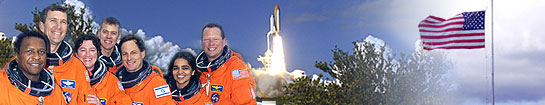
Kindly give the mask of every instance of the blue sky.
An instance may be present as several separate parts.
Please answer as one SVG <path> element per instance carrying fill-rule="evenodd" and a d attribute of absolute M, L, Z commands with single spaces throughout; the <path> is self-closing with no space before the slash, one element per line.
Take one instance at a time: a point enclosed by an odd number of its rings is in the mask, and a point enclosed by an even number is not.
<path fill-rule="evenodd" d="M 246 61 L 257 67 L 262 67 L 261 63 L 257 61 L 257 57 L 266 51 L 266 39 L 265 34 L 269 29 L 269 18 L 276 4 L 280 5 L 281 34 L 283 38 L 288 72 L 295 69 L 301 69 L 310 74 L 321 73 L 314 65 L 314 61 L 332 61 L 331 49 L 336 45 L 346 51 L 350 51 L 353 46 L 351 42 L 364 38 L 370 34 L 382 40 L 393 49 L 394 53 L 402 52 L 407 53 L 414 49 L 415 42 L 419 37 L 417 25 L 419 21 L 430 15 L 447 18 L 466 11 L 487 10 L 487 27 L 491 27 L 490 22 L 490 0 L 381 0 L 335 1 L 330 0 L 264 1 L 247 0 L 227 1 L 188 1 L 168 0 L 160 1 L 138 0 L 82 0 L 91 10 L 97 22 L 108 16 L 115 16 L 121 21 L 122 27 L 131 30 L 141 29 L 146 32 L 147 37 L 161 36 L 167 41 L 178 45 L 182 48 L 200 49 L 199 41 L 201 29 L 207 22 L 215 22 L 223 25 L 229 44 L 233 49 L 242 54 Z M 498 104 L 505 104 L 540 105 L 545 104 L 545 76 L 544 54 L 545 50 L 545 30 L 541 29 L 545 26 L 545 15 L 540 12 L 545 9 L 545 1 L 533 0 L 523 1 L 494 1 L 494 31 L 496 97 Z M 452 74 L 459 92 L 453 96 L 461 101 L 457 104 L 473 105 L 478 104 L 489 104 L 490 85 L 490 28 L 487 28 L 487 48 L 474 50 L 438 50 L 446 52 L 454 66 Z M 40 9 L 56 1 L 34 0 L 0 0 L 0 31 L 12 36 L 20 33 L 12 28 L 15 23 L 31 23 L 32 16 L 30 12 L 36 7 Z"/>
<path fill-rule="evenodd" d="M 249 62 L 255 66 L 263 66 L 257 61 L 257 57 L 265 52 L 266 48 L 266 39 L 265 35 L 269 28 L 269 16 L 273 13 L 274 5 L 279 4 L 281 9 L 281 34 L 284 38 L 287 67 L 288 71 L 295 69 L 302 69 L 312 74 L 322 72 L 314 67 L 314 61 L 328 61 L 332 59 L 332 54 L 330 50 L 336 45 L 346 50 L 351 50 L 352 46 L 351 42 L 364 38 L 369 34 L 371 34 L 384 40 L 394 42 L 400 40 L 388 35 L 389 31 L 383 31 L 379 28 L 375 27 L 361 26 L 357 16 L 345 13 L 347 11 L 357 7 L 363 1 L 356 1 L 336 2 L 327 0 L 317 1 L 307 1 L 305 0 L 289 2 L 283 1 L 256 1 L 252 0 L 232 1 L 185 1 L 167 0 L 158 2 L 145 0 L 95 0 L 91 1 L 83 0 L 92 11 L 96 22 L 100 22 L 103 18 L 111 16 L 118 18 L 121 21 L 122 27 L 131 30 L 143 29 L 148 36 L 162 35 L 166 41 L 172 42 L 183 48 L 189 48 L 200 49 L 199 41 L 201 29 L 206 23 L 213 22 L 218 23 L 223 26 L 227 36 L 229 45 L 242 54 L 246 62 Z M 21 1 L 11 0 L 2 1 L 1 8 L 2 16 L 9 15 L 16 15 L 3 18 L 0 30 L 4 32 L 9 36 L 19 34 L 13 28 L 13 24 L 17 23 L 31 23 L 31 17 L 30 13 L 35 7 L 42 8 L 54 1 L 45 1 L 25 0 Z M 389 43 L 391 47 L 400 51 L 410 50 L 412 45 Z"/>

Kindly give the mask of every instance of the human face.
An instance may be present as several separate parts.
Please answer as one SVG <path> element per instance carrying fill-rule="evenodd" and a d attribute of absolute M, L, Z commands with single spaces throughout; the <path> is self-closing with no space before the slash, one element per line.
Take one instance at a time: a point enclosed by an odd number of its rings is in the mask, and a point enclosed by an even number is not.
<path fill-rule="evenodd" d="M 119 41 L 120 36 L 118 32 L 119 32 L 119 27 L 118 25 L 103 23 L 102 22 L 101 29 L 98 33 L 99 36 L 101 40 L 101 48 L 105 50 L 112 50 L 117 42 Z"/>
<path fill-rule="evenodd" d="M 33 81 L 37 81 L 40 72 L 42 71 L 46 61 L 46 56 L 47 50 L 46 50 L 44 41 L 39 38 L 35 37 L 26 37 L 22 42 L 20 47 L 21 47 L 19 52 L 17 52 L 16 57 L 16 61 L 20 68 L 23 69 L 22 72 L 26 77 Z"/>
<path fill-rule="evenodd" d="M 142 68 L 143 64 L 143 60 L 145 56 L 145 51 L 140 51 L 140 50 L 137 45 L 135 40 L 131 40 L 131 41 L 124 42 L 121 47 L 122 59 L 123 62 L 125 67 L 126 67 L 128 72 L 135 72 Z"/>
<path fill-rule="evenodd" d="M 173 74 L 173 78 L 176 80 L 178 88 L 182 88 L 186 86 L 189 82 L 190 79 L 193 74 L 194 76 L 194 69 L 193 71 L 190 65 L 189 65 L 187 60 L 182 58 L 179 58 L 175 60 L 173 67 L 172 74 Z"/>
<path fill-rule="evenodd" d="M 94 68 L 94 64 L 96 63 L 98 56 L 98 52 L 96 46 L 93 45 L 92 40 L 85 40 L 81 43 L 83 44 L 77 49 L 76 57 L 81 60 L 84 65 L 87 69 L 88 70 L 93 70 Z"/>
<path fill-rule="evenodd" d="M 226 39 L 221 37 L 221 30 L 217 27 L 214 27 L 210 28 L 206 28 L 203 30 L 203 34 L 201 43 L 204 51 L 208 57 L 208 61 L 212 61 L 218 58 L 222 54 L 223 48 L 226 44 Z"/>
<path fill-rule="evenodd" d="M 48 11 L 47 16 L 44 22 L 40 22 L 40 26 L 39 24 L 40 29 L 48 38 L 52 46 L 53 45 L 57 45 L 61 43 L 65 36 L 67 31 L 67 22 L 68 22 L 67 18 L 67 14 L 63 12 L 59 11 Z M 54 49 L 50 49 L 53 51 L 54 51 Z"/>

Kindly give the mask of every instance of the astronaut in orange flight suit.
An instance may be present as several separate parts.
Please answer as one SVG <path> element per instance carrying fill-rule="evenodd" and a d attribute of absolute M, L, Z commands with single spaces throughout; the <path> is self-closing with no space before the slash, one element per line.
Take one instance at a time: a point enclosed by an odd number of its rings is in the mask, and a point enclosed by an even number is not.
<path fill-rule="evenodd" d="M 166 104 L 171 105 L 175 104 L 172 98 L 171 94 L 170 89 L 166 82 L 163 78 L 158 71 L 162 71 L 157 67 L 152 65 L 145 60 L 144 60 L 146 49 L 145 51 L 144 41 L 138 37 L 134 35 L 125 35 L 121 40 L 121 50 L 122 58 L 124 63 L 122 67 L 114 74 L 120 80 L 122 85 L 125 90 L 126 94 L 130 96 L 133 102 L 133 105 L 164 105 Z"/>
<path fill-rule="evenodd" d="M 248 69 L 241 56 L 230 49 L 226 44 L 226 38 L 220 25 L 212 23 L 203 26 L 201 43 L 203 50 L 196 58 L 196 63 L 197 67 L 201 73 L 200 80 L 205 86 L 207 96 L 210 97 L 212 104 L 227 105 L 238 104 L 257 104 L 255 92 L 256 87 L 252 72 Z"/>
<path fill-rule="evenodd" d="M 132 101 L 128 95 L 126 95 L 124 90 L 119 80 L 112 73 L 108 72 L 108 67 L 106 64 L 99 60 L 99 54 L 101 50 L 100 45 L 99 39 L 94 35 L 81 35 L 74 43 L 76 50 L 76 57 L 81 60 L 89 72 L 90 84 L 93 90 L 96 91 L 97 96 L 92 96 L 88 97 L 89 103 L 100 103 L 103 105 L 128 105 L 132 103 Z"/>
<path fill-rule="evenodd" d="M 85 67 L 80 60 L 75 57 L 73 48 L 68 43 L 63 40 L 67 32 L 68 23 L 67 14 L 67 9 L 57 4 L 52 4 L 42 10 L 40 16 L 40 21 L 38 26 L 43 35 L 49 39 L 50 44 L 50 48 L 47 54 L 47 60 L 48 70 L 52 71 L 55 78 L 55 83 L 61 87 L 60 89 L 69 105 L 79 105 L 88 104 L 85 99 L 87 95 L 94 95 L 95 92 L 91 89 L 89 82 L 87 71 Z"/>
<path fill-rule="evenodd" d="M 165 78 L 172 92 L 173 101 L 174 99 L 177 105 L 184 105 L 188 104 L 193 105 L 202 105 L 208 103 L 212 103 L 210 99 L 206 93 L 206 89 L 202 87 L 199 80 L 200 74 L 196 69 L 195 56 L 191 52 L 187 51 L 182 51 L 176 53 L 169 64 L 168 73 Z"/>
<path fill-rule="evenodd" d="M 48 41 L 46 37 L 37 32 L 24 32 L 17 36 L 15 43 L 15 57 L 7 64 L 4 67 L 0 72 L 0 105 L 26 105 L 31 104 L 38 105 L 36 104 L 45 105 L 63 105 L 67 104 L 63 96 L 59 86 L 55 84 L 55 78 L 51 72 L 43 68 L 46 64 L 46 52 L 48 52 Z"/>

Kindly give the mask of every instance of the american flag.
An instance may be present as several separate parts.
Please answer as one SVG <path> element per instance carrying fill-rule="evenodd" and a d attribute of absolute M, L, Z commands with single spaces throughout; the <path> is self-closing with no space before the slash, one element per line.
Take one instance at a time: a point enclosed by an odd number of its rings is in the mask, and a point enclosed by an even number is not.
<path fill-rule="evenodd" d="M 449 19 L 445 19 L 433 16 L 430 16 L 420 22 L 419 27 L 418 25 L 421 36 L 424 50 L 442 49 L 470 49 L 485 48 L 485 32 L 484 28 L 485 24 L 484 21 L 485 15 L 485 11 L 477 11 L 475 12 L 464 12 L 455 16 L 455 17 Z"/>

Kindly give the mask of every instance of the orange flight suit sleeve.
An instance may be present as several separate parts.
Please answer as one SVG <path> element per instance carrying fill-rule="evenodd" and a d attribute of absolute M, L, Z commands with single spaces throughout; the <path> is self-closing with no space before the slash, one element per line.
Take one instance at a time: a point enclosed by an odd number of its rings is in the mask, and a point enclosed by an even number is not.
<path fill-rule="evenodd" d="M 258 103 L 256 103 L 255 92 L 256 88 L 255 81 L 253 77 L 253 74 L 250 69 L 248 69 L 245 63 L 241 60 L 235 60 L 228 68 L 233 76 L 233 81 L 230 86 L 231 86 L 232 92 L 232 102 L 237 105 L 254 105 Z M 240 74 L 238 75 L 243 75 L 245 74 L 241 72 L 247 72 L 246 76 L 236 77 L 231 72 L 235 70 L 239 70 Z"/>
<path fill-rule="evenodd" d="M 109 79 L 116 82 L 110 82 L 108 83 L 113 83 L 109 85 L 110 90 L 114 90 L 112 99 L 115 104 L 116 102 L 116 105 L 131 105 L 132 103 L 132 101 L 130 97 L 126 94 L 125 93 L 124 89 L 121 84 L 117 77 L 113 76 L 115 75 L 111 75 L 108 77 L 112 79 Z"/>

